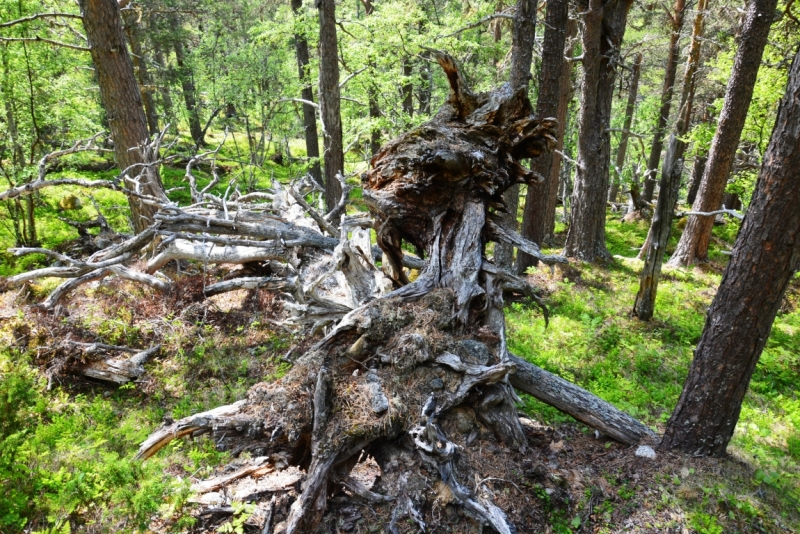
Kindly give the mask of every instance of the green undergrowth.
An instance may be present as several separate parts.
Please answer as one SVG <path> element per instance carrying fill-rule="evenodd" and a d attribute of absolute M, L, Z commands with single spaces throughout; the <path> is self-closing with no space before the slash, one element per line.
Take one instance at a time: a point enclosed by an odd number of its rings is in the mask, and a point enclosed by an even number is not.
<path fill-rule="evenodd" d="M 145 463 L 133 459 L 139 446 L 160 424 L 242 399 L 255 382 L 279 378 L 289 367 L 280 360 L 294 341 L 284 333 L 273 333 L 263 315 L 243 304 L 226 312 L 215 307 L 207 316 L 183 316 L 146 309 L 159 297 L 134 286 L 100 287 L 70 306 L 70 314 L 55 324 L 33 322 L 21 312 L 0 322 L 0 344 L 18 347 L 0 350 L 0 492 L 0 533 L 21 532 L 148 532 L 157 524 L 176 532 L 185 532 L 194 521 L 187 508 L 191 477 L 207 477 L 217 465 L 230 461 L 229 453 L 217 452 L 214 441 L 206 438 L 173 441 Z M 158 341 L 163 345 L 158 357 L 146 364 L 146 373 L 139 382 L 114 387 L 55 373 L 49 389 L 46 370 L 63 362 L 62 352 L 52 350 L 62 336 L 79 336 L 90 332 L 100 342 L 145 348 Z"/>
<path fill-rule="evenodd" d="M 33 331 L 23 312 L 0 323 L 0 519 L 0 532 L 146 531 L 148 525 L 163 524 L 178 532 L 187 530 L 193 520 L 186 514 L 189 476 L 200 477 L 230 459 L 209 440 L 175 441 L 144 464 L 132 460 L 139 444 L 166 418 L 176 419 L 243 398 L 248 388 L 259 380 L 280 378 L 289 368 L 280 358 L 297 341 L 269 330 L 266 319 L 248 311 L 236 317 L 221 311 L 211 318 L 185 317 L 186 303 L 158 315 L 135 310 L 149 297 L 141 288 L 127 285 L 124 291 L 101 284 L 64 322 L 74 331 L 91 333 L 100 342 L 146 348 L 156 337 L 163 345 L 160 357 L 148 364 L 144 381 L 117 388 L 56 380 L 49 390 L 45 372 L 53 362 L 41 360 L 53 340 Z M 646 324 L 630 317 L 642 263 L 634 258 L 647 233 L 648 222 L 622 223 L 618 215 L 609 213 L 606 226 L 607 247 L 616 259 L 607 265 L 572 264 L 565 271 L 533 271 L 534 282 L 544 288 L 551 317 L 548 329 L 536 308 L 516 301 L 508 306 L 509 346 L 515 353 L 593 392 L 661 431 L 679 397 L 704 320 L 738 229 L 737 222 L 715 227 L 710 252 L 711 264 L 699 269 L 663 269 L 654 319 Z M 795 279 L 753 377 L 730 450 L 734 459 L 717 468 L 661 476 L 647 495 L 636 495 L 633 487 L 621 481 L 615 489 L 622 502 L 676 511 L 695 533 L 748 532 L 738 525 L 754 523 L 763 531 L 797 531 L 800 508 L 800 404 L 797 375 L 800 370 L 800 285 Z M 94 202 L 116 231 L 129 232 L 128 208 L 123 194 L 101 189 L 88 191 L 66 186 L 43 190 L 35 199 L 38 236 L 43 247 L 54 248 L 78 234 L 58 216 L 86 222 L 98 216 Z M 228 138 L 218 157 L 224 177 L 212 192 L 222 196 L 233 179 L 243 192 L 294 179 L 306 170 L 301 160 L 279 164 L 269 160 L 259 167 L 247 165 L 246 139 L 239 135 Z M 0 210 L 0 277 L 48 264 L 41 255 L 14 258 L 4 250 L 14 245 L 7 212 Z M 554 427 L 572 420 L 552 408 L 525 396 L 523 410 Z M 116 171 L 79 172 L 74 169 L 96 156 L 70 156 L 64 169 L 49 177 L 113 178 Z M 167 165 L 160 170 L 166 189 L 186 187 L 183 165 Z M 582 518 L 558 516 L 555 508 L 550 518 L 553 532 L 578 532 Z M 46 278 L 31 285 L 32 297 L 42 299 L 59 281 Z M 80 200 L 81 208 L 62 210 L 60 199 L 71 194 Z M 212 179 L 206 168 L 194 171 L 200 188 Z M 171 191 L 170 199 L 188 204 L 188 189 Z M 351 193 L 354 209 L 365 209 L 358 186 Z M 304 157 L 302 141 L 290 140 L 292 156 Z M 355 155 L 349 155 L 348 171 L 356 172 L 364 166 Z M 220 132 L 211 132 L 207 139 L 213 147 L 223 139 Z M 603 504 L 595 513 L 613 515 L 612 504 Z M 680 233 L 674 230 L 666 254 L 673 251 Z M 556 225 L 563 243 L 564 226 Z M 17 342 L 27 335 L 26 347 Z M 672 527 L 653 525 L 655 531 Z"/>
<path fill-rule="evenodd" d="M 13 532 L 26 527 L 45 532 L 59 532 L 76 519 L 88 530 L 96 523 L 110 525 L 128 522 L 133 529 L 144 529 L 156 513 L 168 513 L 183 506 L 188 493 L 188 485 L 168 473 L 171 462 L 191 463 L 191 458 L 209 449 L 209 443 L 199 443 L 188 448 L 185 458 L 158 459 L 145 463 L 134 461 L 131 456 L 158 419 L 160 410 L 150 403 L 144 403 L 133 387 L 124 387 L 112 392 L 91 391 L 74 394 L 62 389 L 47 391 L 46 381 L 29 367 L 27 359 L 18 353 L 2 352 L 0 356 L 0 402 L 4 416 L 0 429 L 0 477 L 4 490 L 0 496 L 0 531 Z"/>
<path fill-rule="evenodd" d="M 623 223 L 611 216 L 606 223 L 609 249 L 618 256 L 608 265 L 574 264 L 562 271 L 534 271 L 534 281 L 546 290 L 550 315 L 549 328 L 535 308 L 522 303 L 512 303 L 507 315 L 510 349 L 530 361 L 593 392 L 656 429 L 662 431 L 679 396 L 704 325 L 705 315 L 721 279 L 722 265 L 713 263 L 706 268 L 680 269 L 664 268 L 659 286 L 654 318 L 646 324 L 631 316 L 641 263 L 633 258 L 648 232 L 646 223 Z M 772 526 L 800 514 L 800 383 L 797 378 L 800 367 L 800 313 L 797 295 L 798 279 L 795 279 L 755 372 L 729 452 L 748 466 L 746 480 L 711 476 L 698 481 L 699 498 L 682 498 L 679 491 L 670 496 L 691 515 L 691 523 L 696 532 L 736 532 L 732 520 L 746 514 L 773 517 Z M 571 419 L 547 405 L 526 396 L 523 408 L 532 416 L 554 425 Z M 730 247 L 735 234 L 733 224 L 716 228 L 714 248 Z M 747 505 L 766 488 L 772 490 L 779 500 L 772 508 L 759 499 Z M 669 252 L 677 242 L 674 235 Z M 722 507 L 720 501 L 731 501 Z"/>

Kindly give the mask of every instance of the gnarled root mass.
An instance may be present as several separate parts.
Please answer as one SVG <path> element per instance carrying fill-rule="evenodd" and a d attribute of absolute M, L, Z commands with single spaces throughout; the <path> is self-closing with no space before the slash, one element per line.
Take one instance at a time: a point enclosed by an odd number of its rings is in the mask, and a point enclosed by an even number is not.
<path fill-rule="evenodd" d="M 287 187 L 276 181 L 269 190 L 243 194 L 232 182 L 222 197 L 212 192 L 220 181 L 214 157 L 219 149 L 192 157 L 185 169 L 193 205 L 183 207 L 122 186 L 121 179 L 178 157 L 158 156 L 163 134 L 143 148 L 147 162 L 142 169 L 125 169 L 117 181 L 45 180 L 47 158 L 93 148 L 93 141 L 44 157 L 35 182 L 0 193 L 0 199 L 26 195 L 45 187 L 67 183 L 118 190 L 158 209 L 150 227 L 136 235 L 91 239 L 83 222 L 76 226 L 91 242 L 76 255 L 38 248 L 14 249 L 16 255 L 45 254 L 54 264 L 9 278 L 10 286 L 49 276 L 65 279 L 40 306 L 57 314 L 61 301 L 78 287 L 115 275 L 168 293 L 177 285 L 161 269 L 170 262 L 196 262 L 258 265 L 256 278 L 243 268 L 235 277 L 204 286 L 206 297 L 238 289 L 267 288 L 280 293 L 285 315 L 282 325 L 328 335 L 298 359 L 283 379 L 254 386 L 244 400 L 174 422 L 154 432 L 137 453 L 144 460 L 175 438 L 210 434 L 219 448 L 248 453 L 233 469 L 193 486 L 204 517 L 233 513 L 233 501 L 256 501 L 259 507 L 251 519 L 262 532 L 309 533 L 352 530 L 359 518 L 397 534 L 445 524 L 450 532 L 482 532 L 485 525 L 501 534 L 536 528 L 520 476 L 531 468 L 532 430 L 518 418 L 513 386 L 553 405 L 619 441 L 630 444 L 653 435 L 644 425 L 585 391 L 508 353 L 505 336 L 504 297 L 510 293 L 523 295 L 547 311 L 536 290 L 523 279 L 495 265 L 486 248 L 490 242 L 509 244 L 551 266 L 567 260 L 541 253 L 539 247 L 503 224 L 503 193 L 513 185 L 541 180 L 520 163 L 553 148 L 557 125 L 554 119 L 534 117 L 526 92 L 505 85 L 487 94 L 472 93 L 451 56 L 431 50 L 450 81 L 450 97 L 432 120 L 388 143 L 371 161 L 371 169 L 360 178 L 370 214 L 346 214 L 348 184 L 340 176 L 345 194 L 334 210 L 322 216 L 306 199 L 316 185 L 303 178 Z M 145 351 L 87 343 L 75 369 L 87 376 L 117 383 L 136 379 L 158 347 Z M 191 169 L 209 162 L 213 180 L 200 190 Z M 94 353 L 137 353 L 95 362 Z M 374 229 L 378 247 L 370 243 L 370 228 Z"/>
<path fill-rule="evenodd" d="M 505 344 L 504 293 L 517 292 L 538 301 L 537 292 L 522 279 L 495 266 L 485 253 L 488 241 L 507 242 L 549 264 L 565 262 L 563 258 L 541 254 L 538 247 L 502 224 L 503 192 L 513 184 L 539 179 L 519 164 L 521 159 L 536 157 L 553 146 L 556 121 L 534 118 L 525 91 L 513 91 L 506 85 L 488 94 L 472 94 L 451 57 L 435 53 L 451 84 L 450 98 L 433 120 L 387 144 L 372 160 L 372 169 L 362 177 L 363 195 L 370 209 L 383 259 L 382 276 L 370 274 L 375 268 L 367 249 L 348 242 L 343 222 L 340 242 L 333 254 L 335 266 L 343 272 L 354 304 L 352 311 L 341 309 L 339 322 L 323 340 L 297 360 L 289 374 L 277 382 L 257 384 L 240 403 L 187 418 L 157 431 L 142 447 L 138 455 L 146 459 L 173 437 L 211 433 L 219 446 L 238 452 L 248 450 L 256 460 L 222 480 L 214 479 L 195 486 L 205 503 L 225 506 L 232 493 L 239 499 L 259 500 L 259 495 L 272 494 L 267 530 L 289 534 L 330 531 L 328 524 L 338 520 L 342 529 L 361 517 L 394 533 L 423 530 L 446 521 L 450 532 L 482 531 L 484 525 L 501 534 L 516 532 L 515 523 L 529 525 L 523 500 L 491 493 L 489 480 L 503 480 L 520 492 L 511 478 L 522 472 L 529 438 L 514 407 L 518 399 L 509 381 L 519 365 L 534 384 L 530 388 L 558 403 L 558 379 L 510 355 Z M 585 420 L 597 420 L 617 438 L 631 443 L 651 434 L 647 428 L 573 385 L 568 398 L 598 400 L 590 414 L 573 411 Z M 413 283 L 404 269 L 404 245 L 412 247 L 426 262 Z M 359 461 L 368 456 L 381 472 L 368 483 L 358 477 Z M 376 285 L 389 280 L 395 291 L 383 296 Z M 227 495 L 212 491 L 222 484 L 230 485 Z"/>
<path fill-rule="evenodd" d="M 140 449 L 139 456 L 145 459 L 175 437 L 211 433 L 219 446 L 237 452 L 248 451 L 259 461 L 224 480 L 197 484 L 196 490 L 205 494 L 200 501 L 215 506 L 230 505 L 218 487 L 229 484 L 228 499 L 257 499 L 262 494 L 281 494 L 275 516 L 276 532 L 328 532 L 326 525 L 338 515 L 324 512 L 344 508 L 345 501 L 359 505 L 370 523 L 394 525 L 394 532 L 407 532 L 401 517 L 424 523 L 435 523 L 447 504 L 460 504 L 464 514 L 447 520 L 467 532 L 469 525 L 488 523 L 498 532 L 514 532 L 514 524 L 483 486 L 475 489 L 475 482 L 497 474 L 497 469 L 484 469 L 486 463 L 521 463 L 527 443 L 506 378 L 515 365 L 502 357 L 503 347 L 499 337 L 489 335 L 478 340 L 462 335 L 454 316 L 455 296 L 451 289 L 436 289 L 414 303 L 395 298 L 375 300 L 347 317 L 337 329 L 300 358 L 283 380 L 254 386 L 244 401 L 181 420 L 157 431 Z M 362 455 L 374 458 L 382 476 L 368 488 L 352 473 Z M 496 456 L 488 461 L 480 455 L 481 450 Z M 279 478 L 287 485 L 275 485 Z"/>

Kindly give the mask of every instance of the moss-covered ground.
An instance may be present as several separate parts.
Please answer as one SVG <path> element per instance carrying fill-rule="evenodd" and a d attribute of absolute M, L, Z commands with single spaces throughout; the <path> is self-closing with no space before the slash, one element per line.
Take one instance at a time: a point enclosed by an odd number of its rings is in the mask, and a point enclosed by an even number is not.
<path fill-rule="evenodd" d="M 711 263 L 688 270 L 665 267 L 659 287 L 654 319 L 643 323 L 631 315 L 641 262 L 634 258 L 649 229 L 646 223 L 622 223 L 617 215 L 609 214 L 607 221 L 607 243 L 616 260 L 606 265 L 571 264 L 569 269 L 532 271 L 530 279 L 545 289 L 551 315 L 548 328 L 532 306 L 513 302 L 508 311 L 510 349 L 532 362 L 578 384 L 618 406 L 658 430 L 662 431 L 680 394 L 696 344 L 702 332 L 706 313 L 720 281 L 726 256 L 720 252 L 731 248 L 738 226 L 732 223 L 715 228 Z M 763 521 L 767 516 L 776 522 L 766 532 L 782 524 L 800 526 L 795 522 L 800 509 L 800 382 L 798 376 L 800 365 L 800 279 L 795 278 L 773 327 L 773 331 L 754 374 L 729 451 L 731 459 L 719 461 L 711 472 L 693 473 L 686 481 L 662 484 L 661 495 L 673 507 L 686 513 L 697 532 L 737 532 L 742 523 Z M 528 396 L 525 400 L 525 411 L 542 421 L 567 423 L 570 418 Z M 765 500 L 765 488 L 774 489 L 775 501 Z M 667 253 L 672 251 L 680 234 L 674 235 Z"/>
<path fill-rule="evenodd" d="M 176 441 L 145 464 L 131 459 L 140 442 L 159 424 L 242 398 L 252 384 L 282 376 L 289 364 L 282 358 L 299 340 L 271 323 L 276 303 L 265 291 L 202 302 L 202 275 L 189 271 L 168 299 L 114 279 L 76 293 L 62 316 L 46 316 L 26 307 L 55 287 L 57 281 L 42 280 L 25 289 L 0 293 L 0 532 L 146 532 L 152 530 L 190 531 L 189 483 L 230 459 L 209 440 Z M 795 278 L 750 386 L 727 460 L 696 460 L 663 454 L 651 466 L 607 460 L 631 452 L 600 438 L 543 403 L 525 397 L 522 411 L 554 428 L 560 440 L 552 444 L 565 463 L 593 460 L 596 476 L 558 501 L 543 483 L 530 486 L 539 506 L 548 511 L 546 532 L 794 532 L 800 530 L 800 380 L 800 285 Z M 738 227 L 733 223 L 716 228 L 710 264 L 692 269 L 664 269 L 653 320 L 645 324 L 630 316 L 640 264 L 634 257 L 647 232 L 647 223 L 623 223 L 609 212 L 606 237 L 615 261 L 606 265 L 572 264 L 565 270 L 530 272 L 530 281 L 544 288 L 551 315 L 548 329 L 536 308 L 519 301 L 508 304 L 509 344 L 515 353 L 588 389 L 661 431 L 680 393 L 699 336 Z M 145 348 L 158 341 L 164 346 L 140 382 L 116 388 L 58 375 L 58 367 L 72 357 L 63 351 L 66 338 Z M 36 217 L 41 246 L 54 247 L 78 235 L 57 216 L 86 221 L 97 215 L 87 192 L 56 187 L 36 197 Z M 262 188 L 275 179 L 285 182 L 301 173 L 301 164 L 248 166 L 241 152 L 247 140 L 237 138 L 238 150 L 228 141 L 218 163 L 243 187 Z M 0 274 L 5 276 L 46 263 L 42 256 L 14 257 L 3 251 L 14 244 L 6 211 L 0 220 Z M 97 189 L 91 194 L 116 230 L 129 231 L 123 195 Z M 185 186 L 181 165 L 161 168 L 167 188 Z M 81 198 L 82 208 L 61 213 L 58 201 L 69 192 Z M 60 176 L 109 177 L 115 173 L 78 173 L 68 165 Z M 188 200 L 187 190 L 171 192 L 173 200 Z M 210 176 L 198 170 L 201 186 Z M 302 156 L 302 149 L 292 144 L 293 154 Z M 212 133 L 210 144 L 222 138 Z M 221 195 L 227 181 L 216 188 Z"/>

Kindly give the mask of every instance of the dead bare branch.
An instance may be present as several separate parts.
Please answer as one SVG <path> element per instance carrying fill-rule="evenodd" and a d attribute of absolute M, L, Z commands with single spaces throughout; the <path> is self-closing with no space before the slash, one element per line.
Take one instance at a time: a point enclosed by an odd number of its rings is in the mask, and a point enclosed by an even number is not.
<path fill-rule="evenodd" d="M 87 52 L 91 50 L 89 47 L 74 45 L 38 36 L 33 37 L 0 37 L 0 41 L 11 42 L 39 42 L 65 48 Z"/>
<path fill-rule="evenodd" d="M 0 24 L 0 28 L 4 28 L 44 18 L 68 18 L 82 20 L 82 16 L 76 14 L 52 12 L 50 13 L 39 13 Z"/>
<path fill-rule="evenodd" d="M 161 345 L 159 344 L 144 351 L 133 351 L 137 353 L 127 359 L 111 359 L 94 361 L 85 366 L 81 370 L 82 374 L 89 377 L 118 384 L 122 384 L 141 377 L 145 371 L 143 364 L 160 351 Z M 117 348 L 116 351 L 121 349 L 131 353 L 132 349 Z"/>
<path fill-rule="evenodd" d="M 469 24 L 449 34 L 439 35 L 434 38 L 434 41 L 454 36 L 482 25 L 493 20 L 500 19 L 507 19 L 514 20 L 514 13 L 515 9 L 512 8 L 501 13 L 495 13 L 487 16 L 479 20 Z"/>
<path fill-rule="evenodd" d="M 743 220 L 745 215 L 735 210 L 727 209 L 723 204 L 722 209 L 714 211 L 708 212 L 691 211 L 687 212 L 679 212 L 675 217 L 681 217 L 690 215 L 697 216 L 714 216 L 722 214 L 731 216 L 737 219 Z"/>

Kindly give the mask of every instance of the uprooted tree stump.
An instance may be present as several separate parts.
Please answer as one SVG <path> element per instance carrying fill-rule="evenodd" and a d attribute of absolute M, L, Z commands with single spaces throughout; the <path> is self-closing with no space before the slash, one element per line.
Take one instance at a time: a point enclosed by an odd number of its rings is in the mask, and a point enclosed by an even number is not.
<path fill-rule="evenodd" d="M 522 279 L 498 268 L 486 258 L 489 241 L 509 243 L 549 264 L 564 262 L 562 257 L 542 255 L 537 246 L 504 227 L 498 214 L 504 209 L 502 193 L 513 184 L 540 179 L 520 165 L 521 159 L 532 158 L 553 147 L 556 121 L 534 118 L 525 90 L 512 91 L 507 84 L 488 94 L 472 94 L 451 57 L 435 52 L 451 86 L 450 98 L 433 120 L 389 143 L 372 159 L 372 169 L 362 177 L 363 194 L 373 216 L 385 272 L 397 289 L 351 310 L 325 338 L 297 360 L 291 371 L 280 381 L 255 385 L 243 401 L 181 420 L 156 431 L 140 448 L 139 457 L 146 459 L 173 438 L 211 433 L 219 446 L 238 452 L 248 450 L 256 460 L 224 481 L 247 476 L 247 482 L 232 491 L 239 498 L 281 494 L 278 504 L 272 498 L 266 530 L 291 534 L 329 531 L 325 525 L 336 520 L 335 507 L 342 508 L 341 501 L 369 503 L 368 521 L 388 526 L 390 532 L 416 531 L 435 520 L 436 507 L 452 503 L 459 511 L 447 521 L 453 531 L 481 531 L 486 524 L 499 533 L 516 532 L 513 520 L 485 485 L 492 462 L 520 463 L 529 444 L 514 405 L 518 400 L 509 378 L 522 363 L 506 350 L 503 292 L 518 292 L 538 301 L 535 290 Z M 370 258 L 346 251 L 339 261 L 355 294 L 372 282 Z M 380 468 L 380 478 L 369 488 L 350 474 L 360 457 L 371 456 Z M 644 425 L 622 415 L 615 438 L 631 443 L 650 434 Z M 404 242 L 427 260 L 424 268 L 412 283 L 403 269 Z M 526 369 L 528 380 L 550 383 L 551 403 L 559 403 L 554 377 Z M 574 404 L 583 391 L 573 386 L 562 401 Z M 217 480 L 197 487 L 200 493 L 220 486 Z M 587 422 L 605 418 L 588 408 Z"/>

